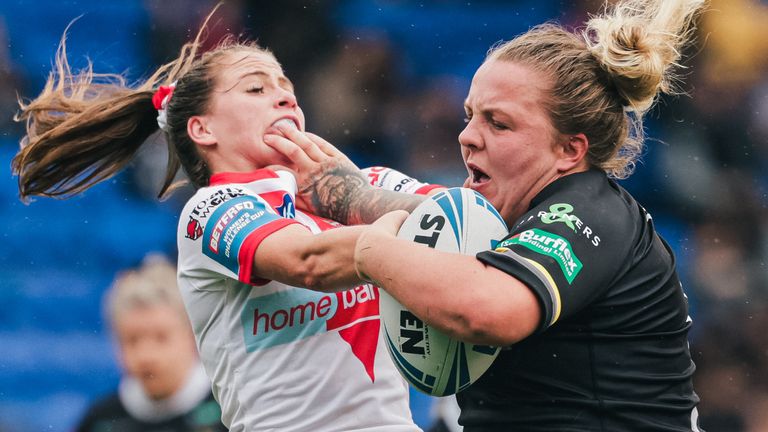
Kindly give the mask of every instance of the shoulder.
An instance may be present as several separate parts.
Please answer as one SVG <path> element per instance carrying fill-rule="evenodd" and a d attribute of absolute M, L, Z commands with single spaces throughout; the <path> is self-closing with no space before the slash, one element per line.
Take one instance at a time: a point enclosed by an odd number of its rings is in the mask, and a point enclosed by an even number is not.
<path fill-rule="evenodd" d="M 256 195 L 241 185 L 220 185 L 201 188 L 189 199 L 182 210 L 182 214 L 198 218 L 204 218 L 208 216 L 210 212 L 223 203 L 235 198 L 246 196 L 254 196 Z"/>
<path fill-rule="evenodd" d="M 544 226 L 572 233 L 595 244 L 617 236 L 624 238 L 639 230 L 645 221 L 645 211 L 630 194 L 600 170 L 589 171 L 570 175 L 557 180 L 548 186 L 534 198 L 529 212 L 520 219 L 513 230 L 518 231 L 532 225 Z"/>
<path fill-rule="evenodd" d="M 197 193 L 188 200 L 181 213 L 179 220 L 179 235 L 194 240 L 201 236 L 203 231 L 210 220 L 215 219 L 218 213 L 226 212 L 232 206 L 238 211 L 244 208 L 273 212 L 272 208 L 265 199 L 242 185 L 222 185 L 218 186 L 201 188 Z"/>
<path fill-rule="evenodd" d="M 112 421 L 129 416 L 117 393 L 112 393 L 95 401 L 87 408 L 86 412 L 82 418 L 79 426 L 78 431 L 88 431 L 92 430 L 92 426 L 105 421 Z"/>

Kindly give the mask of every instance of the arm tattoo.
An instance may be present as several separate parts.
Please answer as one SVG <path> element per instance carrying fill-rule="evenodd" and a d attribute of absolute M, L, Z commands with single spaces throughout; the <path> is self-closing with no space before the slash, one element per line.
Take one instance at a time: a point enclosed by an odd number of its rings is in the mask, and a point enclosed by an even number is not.
<path fill-rule="evenodd" d="M 427 198 L 423 195 L 414 195 L 369 187 L 361 199 L 356 202 L 358 204 L 355 208 L 354 218 L 349 222 L 353 224 L 370 224 L 386 213 L 395 210 L 405 210 L 410 212 Z"/>
<path fill-rule="evenodd" d="M 370 186 L 360 171 L 343 166 L 338 166 L 319 172 L 311 178 L 309 186 L 301 189 L 300 193 L 309 196 L 315 211 L 320 216 L 325 217 L 347 225 L 371 223 L 387 212 L 395 210 L 402 210 L 411 211 L 427 197 L 419 195 L 412 195 L 379 189 Z"/>

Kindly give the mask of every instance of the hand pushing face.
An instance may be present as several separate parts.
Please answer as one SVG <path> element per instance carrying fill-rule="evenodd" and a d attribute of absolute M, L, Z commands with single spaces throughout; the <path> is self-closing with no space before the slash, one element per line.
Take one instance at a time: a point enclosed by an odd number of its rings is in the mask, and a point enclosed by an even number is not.
<path fill-rule="evenodd" d="M 264 144 L 264 135 L 279 132 L 279 125 L 303 130 L 305 118 L 293 92 L 293 85 L 283 72 L 280 66 L 271 55 L 246 50 L 229 53 L 213 72 L 216 82 L 207 113 L 190 119 L 190 134 L 206 153 L 209 162 L 214 172 L 229 171 L 250 171 L 275 164 L 285 164 L 285 158 Z"/>

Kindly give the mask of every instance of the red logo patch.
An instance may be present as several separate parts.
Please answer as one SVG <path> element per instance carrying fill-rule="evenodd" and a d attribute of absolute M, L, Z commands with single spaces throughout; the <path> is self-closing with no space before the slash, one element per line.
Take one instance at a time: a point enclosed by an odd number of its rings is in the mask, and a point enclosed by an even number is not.
<path fill-rule="evenodd" d="M 189 238 L 193 240 L 197 240 L 203 234 L 203 230 L 200 223 L 195 219 L 190 216 L 189 223 L 188 221 L 186 232 L 186 238 Z"/>

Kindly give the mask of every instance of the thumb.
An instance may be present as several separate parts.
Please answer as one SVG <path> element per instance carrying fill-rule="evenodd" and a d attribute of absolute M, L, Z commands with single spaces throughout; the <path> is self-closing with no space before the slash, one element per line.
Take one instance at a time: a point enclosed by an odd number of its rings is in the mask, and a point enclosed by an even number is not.
<path fill-rule="evenodd" d="M 395 210 L 385 214 L 375 221 L 372 225 L 377 228 L 389 233 L 394 236 L 399 230 L 401 226 L 410 214 L 406 211 L 402 210 Z"/>

